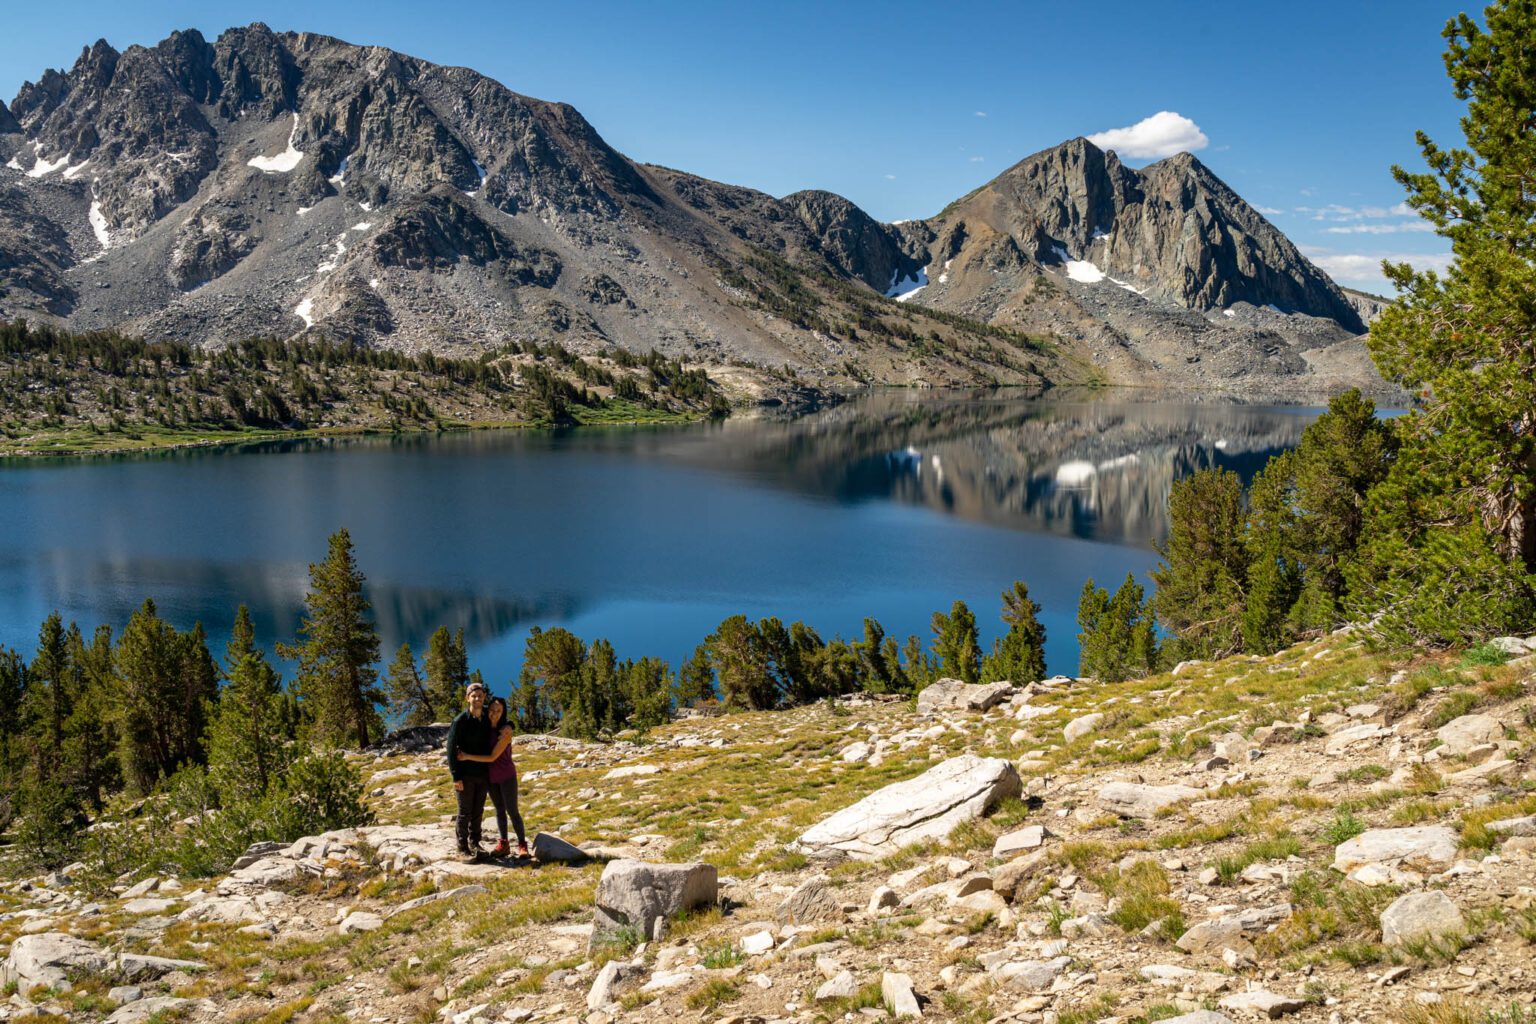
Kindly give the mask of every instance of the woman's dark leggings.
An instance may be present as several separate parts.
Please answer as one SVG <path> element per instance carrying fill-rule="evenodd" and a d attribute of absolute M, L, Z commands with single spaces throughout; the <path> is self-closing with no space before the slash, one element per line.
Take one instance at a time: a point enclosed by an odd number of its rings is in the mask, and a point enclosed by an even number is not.
<path fill-rule="evenodd" d="M 524 823 L 518 808 L 518 788 L 516 776 L 503 782 L 493 782 L 489 784 L 490 797 L 495 809 L 500 838 L 504 841 L 508 838 L 508 820 L 509 814 L 519 844 L 526 844 Z"/>

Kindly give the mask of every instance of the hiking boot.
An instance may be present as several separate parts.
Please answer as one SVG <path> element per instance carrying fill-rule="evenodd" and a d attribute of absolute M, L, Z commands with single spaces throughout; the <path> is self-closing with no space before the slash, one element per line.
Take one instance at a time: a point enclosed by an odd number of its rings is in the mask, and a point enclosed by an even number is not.
<path fill-rule="evenodd" d="M 509 846 L 506 839 L 501 839 L 491 851 L 491 855 L 497 857 L 505 857 L 509 852 Z"/>
<path fill-rule="evenodd" d="M 516 856 L 520 858 L 530 858 L 530 852 L 526 842 L 519 842 L 516 848 Z"/>
<path fill-rule="evenodd" d="M 462 859 L 466 863 L 475 863 L 481 861 L 484 857 L 484 853 L 477 844 L 464 848 L 461 852 Z"/>

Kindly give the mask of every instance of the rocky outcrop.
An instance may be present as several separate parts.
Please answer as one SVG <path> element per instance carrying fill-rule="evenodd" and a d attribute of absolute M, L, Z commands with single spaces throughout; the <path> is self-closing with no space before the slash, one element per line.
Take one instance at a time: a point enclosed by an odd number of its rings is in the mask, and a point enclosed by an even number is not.
<path fill-rule="evenodd" d="M 1113 279 L 1108 282 L 1197 311 L 1220 310 L 1242 303 L 1330 319 L 1350 331 L 1364 331 L 1363 321 L 1346 296 L 1283 235 L 1198 160 L 1185 152 L 1136 171 L 1083 138 L 1029 156 L 947 210 L 931 224 L 939 239 L 965 239 L 932 255 L 961 291 L 963 277 L 983 269 L 966 256 L 1000 236 L 1008 238 L 1032 266 L 1072 269 L 1071 260 L 1085 268 L 1074 279 Z"/>
<path fill-rule="evenodd" d="M 945 837 L 960 823 L 980 817 L 1004 799 L 1020 794 L 1022 786 L 1018 773 L 1009 761 L 966 754 L 950 759 L 913 778 L 891 784 L 818 823 L 800 836 L 795 845 L 814 855 L 844 855 L 867 860 L 877 859 L 920 840 Z"/>

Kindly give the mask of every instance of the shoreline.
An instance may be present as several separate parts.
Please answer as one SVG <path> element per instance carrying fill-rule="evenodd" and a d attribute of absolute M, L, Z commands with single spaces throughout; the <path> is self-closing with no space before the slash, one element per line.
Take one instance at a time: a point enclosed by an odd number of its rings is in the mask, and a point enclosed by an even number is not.
<path fill-rule="evenodd" d="M 145 430 L 134 440 L 141 443 L 110 445 L 110 441 L 127 439 L 131 436 L 122 432 L 107 432 L 96 435 L 104 446 L 87 446 L 82 438 L 69 445 L 54 440 L 55 447 L 39 447 L 60 436 L 70 436 L 83 432 L 87 428 L 77 428 L 48 435 L 38 435 L 24 447 L 0 446 L 0 461 L 86 459 L 98 456 L 119 456 L 289 441 L 459 433 L 502 430 L 546 430 L 669 425 L 698 422 L 708 418 L 706 414 L 676 413 L 641 419 L 596 420 L 559 425 L 537 421 L 493 420 L 458 421 L 435 426 L 397 429 L 363 426 L 308 428 L 300 430 L 160 431 Z"/>

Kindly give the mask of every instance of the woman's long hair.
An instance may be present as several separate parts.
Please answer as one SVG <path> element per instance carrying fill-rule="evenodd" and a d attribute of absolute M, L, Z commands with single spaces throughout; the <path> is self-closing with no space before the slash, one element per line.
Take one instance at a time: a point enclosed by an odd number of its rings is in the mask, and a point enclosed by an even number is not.
<path fill-rule="evenodd" d="M 499 696 L 490 697 L 489 706 L 495 706 L 500 708 L 501 716 L 499 722 L 495 725 L 498 730 L 502 727 L 509 725 L 508 716 L 509 710 L 505 699 Z"/>

